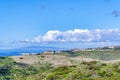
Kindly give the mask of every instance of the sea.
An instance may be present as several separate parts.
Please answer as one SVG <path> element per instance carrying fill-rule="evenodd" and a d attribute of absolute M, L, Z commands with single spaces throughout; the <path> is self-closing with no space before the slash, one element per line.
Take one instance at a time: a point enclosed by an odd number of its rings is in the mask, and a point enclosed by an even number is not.
<path fill-rule="evenodd" d="M 41 54 L 46 51 L 48 50 L 55 51 L 68 50 L 67 48 L 51 47 L 50 47 L 42 46 L 44 47 L 36 46 L 28 46 L 30 47 L 26 47 L 14 49 L 0 49 L 0 57 L 9 56 L 18 56 L 28 54 Z"/>

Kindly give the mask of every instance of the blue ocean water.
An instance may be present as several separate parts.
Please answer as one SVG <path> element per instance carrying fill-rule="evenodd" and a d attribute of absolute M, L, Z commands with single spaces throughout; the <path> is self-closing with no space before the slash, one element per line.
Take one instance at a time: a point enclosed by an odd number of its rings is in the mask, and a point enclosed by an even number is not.
<path fill-rule="evenodd" d="M 65 48 L 52 47 L 48 47 L 42 46 L 44 47 L 36 46 L 29 46 L 31 47 L 26 47 L 14 49 L 8 49 L 0 50 L 0 56 L 15 56 L 22 55 L 24 53 L 28 54 L 37 53 L 35 54 L 40 53 L 42 54 L 44 51 L 50 50 L 52 51 L 56 51 L 60 50 L 58 51 L 63 50 L 69 50 Z"/>

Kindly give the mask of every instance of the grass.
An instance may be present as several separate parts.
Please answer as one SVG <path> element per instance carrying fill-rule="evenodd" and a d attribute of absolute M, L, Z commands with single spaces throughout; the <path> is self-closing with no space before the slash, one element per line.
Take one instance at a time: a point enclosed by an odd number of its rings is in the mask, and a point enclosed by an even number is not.
<path fill-rule="evenodd" d="M 115 60 L 120 59 L 120 50 L 107 49 L 105 50 L 95 50 L 83 51 L 69 52 L 71 51 L 62 52 L 58 54 L 55 55 L 65 55 L 69 57 L 75 57 L 79 56 L 83 57 L 96 59 L 99 60 L 107 61 L 111 60 Z"/>

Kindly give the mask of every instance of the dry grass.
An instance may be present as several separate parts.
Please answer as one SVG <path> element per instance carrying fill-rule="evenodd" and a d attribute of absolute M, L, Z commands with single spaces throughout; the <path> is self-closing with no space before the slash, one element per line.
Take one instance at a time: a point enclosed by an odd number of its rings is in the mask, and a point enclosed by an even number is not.
<path fill-rule="evenodd" d="M 18 63 L 32 64 L 38 63 L 39 62 L 43 63 L 47 62 L 51 63 L 55 66 L 66 65 L 71 65 L 72 63 L 71 64 L 71 59 L 69 57 L 57 55 L 29 55 L 25 56 L 12 56 L 13 59 Z"/>
<path fill-rule="evenodd" d="M 91 58 L 81 57 L 82 56 L 73 57 L 75 58 L 60 55 L 29 55 L 25 56 L 12 56 L 12 57 L 17 63 L 21 63 L 33 65 L 33 64 L 41 62 L 39 63 L 46 63 L 47 62 L 53 64 L 55 66 L 66 66 L 64 65 L 69 66 L 75 64 L 75 62 L 79 63 L 80 62 L 84 62 L 82 61 L 87 62 L 96 61 L 104 63 L 115 63 L 120 62 L 120 59 L 114 60 L 104 61 Z"/>

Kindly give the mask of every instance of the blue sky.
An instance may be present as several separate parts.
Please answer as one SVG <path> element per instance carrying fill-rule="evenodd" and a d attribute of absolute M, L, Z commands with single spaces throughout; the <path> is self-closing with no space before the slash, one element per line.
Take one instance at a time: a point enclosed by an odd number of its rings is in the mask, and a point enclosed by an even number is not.
<path fill-rule="evenodd" d="M 7 45 L 9 45 L 5 43 L 10 42 L 16 41 L 20 42 L 23 41 L 24 43 L 24 40 L 28 42 L 35 42 L 35 38 L 40 36 L 43 37 L 52 30 L 54 32 L 53 30 L 58 30 L 58 32 L 63 32 L 61 33 L 66 34 L 65 31 L 72 30 L 74 34 L 75 30 L 76 29 L 80 29 L 79 31 L 81 32 L 80 30 L 85 30 L 86 29 L 91 32 L 94 30 L 98 29 L 102 31 L 103 29 L 109 32 L 108 28 L 109 29 L 113 29 L 112 33 L 113 32 L 115 32 L 115 29 L 118 29 L 114 35 L 119 34 L 120 22 L 120 1 L 118 0 L 0 0 L 0 37 L 1 35 L 0 42 L 1 43 L 0 47 Z M 46 39 L 43 40 L 42 41 L 40 37 L 38 42 L 45 42 L 46 44 Z M 102 39 L 105 41 L 110 41 L 111 37 L 107 38 L 109 39 Z M 116 42 L 116 40 L 112 40 L 115 42 Z M 55 40 L 51 41 L 54 42 Z M 69 39 L 68 42 L 70 42 Z M 99 42 L 99 41 L 100 40 L 96 41 Z M 104 30 L 103 33 L 105 32 Z"/>

